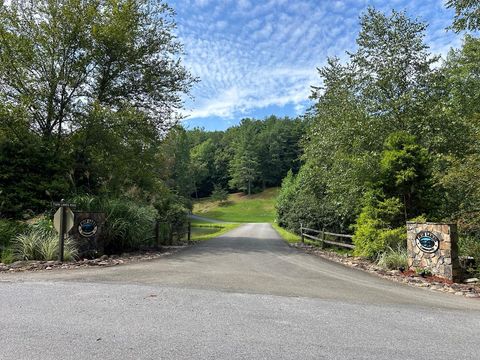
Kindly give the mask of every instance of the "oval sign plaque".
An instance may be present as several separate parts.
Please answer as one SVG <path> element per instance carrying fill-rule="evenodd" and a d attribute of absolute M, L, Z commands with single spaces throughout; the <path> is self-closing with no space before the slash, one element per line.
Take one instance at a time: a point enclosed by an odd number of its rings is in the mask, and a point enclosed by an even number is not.
<path fill-rule="evenodd" d="M 429 231 L 422 231 L 417 234 L 415 239 L 416 245 L 419 249 L 426 253 L 433 253 L 437 251 L 438 250 L 440 241 L 436 235 Z"/>
<path fill-rule="evenodd" d="M 98 229 L 98 227 L 96 221 L 88 218 L 83 220 L 79 223 L 78 230 L 79 234 L 84 237 L 91 237 L 95 235 Z"/>

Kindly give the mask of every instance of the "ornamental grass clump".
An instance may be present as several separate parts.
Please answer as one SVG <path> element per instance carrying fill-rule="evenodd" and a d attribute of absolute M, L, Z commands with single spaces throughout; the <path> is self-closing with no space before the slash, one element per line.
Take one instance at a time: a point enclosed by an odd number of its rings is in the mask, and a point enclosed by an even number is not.
<path fill-rule="evenodd" d="M 59 241 L 58 234 L 53 228 L 51 221 L 47 219 L 42 219 L 41 221 L 34 225 L 24 233 L 18 235 L 14 238 L 12 246 L 13 250 L 13 255 L 16 260 L 39 260 L 48 261 L 57 259 L 59 251 Z M 65 261 L 72 261 L 77 257 L 78 251 L 73 240 L 71 238 L 67 237 L 64 244 L 64 257 Z"/>
<path fill-rule="evenodd" d="M 384 268 L 392 270 L 405 270 L 408 266 L 408 258 L 406 250 L 400 247 L 395 250 L 391 248 L 381 254 L 378 259 L 378 265 Z"/>
<path fill-rule="evenodd" d="M 121 253 L 127 251 L 135 250 L 153 245 L 153 229 L 155 222 L 158 217 L 158 211 L 152 206 L 144 203 L 122 198 L 103 198 L 86 195 L 76 197 L 74 201 L 80 209 L 87 211 L 97 211 L 105 213 L 105 222 L 101 233 L 105 243 L 105 251 L 110 254 Z"/>

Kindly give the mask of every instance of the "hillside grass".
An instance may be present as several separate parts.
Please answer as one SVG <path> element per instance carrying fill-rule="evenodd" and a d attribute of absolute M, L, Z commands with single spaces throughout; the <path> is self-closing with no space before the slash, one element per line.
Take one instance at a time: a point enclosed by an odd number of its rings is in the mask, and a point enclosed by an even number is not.
<path fill-rule="evenodd" d="M 250 223 L 273 223 L 275 218 L 275 202 L 279 192 L 279 188 L 269 188 L 261 193 L 248 196 L 241 193 L 230 194 L 226 203 L 222 204 L 218 201 L 214 201 L 209 198 L 201 199 L 194 203 L 193 214 L 200 216 L 229 222 Z"/>
<path fill-rule="evenodd" d="M 272 225 L 273 227 L 286 242 L 294 244 L 295 243 L 301 242 L 301 238 L 300 236 L 281 227 L 278 224 L 274 223 Z"/>

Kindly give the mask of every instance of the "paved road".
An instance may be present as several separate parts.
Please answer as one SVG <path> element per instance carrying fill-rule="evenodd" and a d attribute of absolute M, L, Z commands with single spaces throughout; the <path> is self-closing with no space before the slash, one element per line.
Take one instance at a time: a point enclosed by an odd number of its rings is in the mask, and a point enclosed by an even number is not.
<path fill-rule="evenodd" d="M 25 359 L 307 359 L 434 359 L 440 358 L 480 359 L 480 301 L 413 288 L 398 284 L 303 253 L 288 247 L 268 224 L 246 224 L 223 236 L 195 246 L 167 258 L 111 268 L 15 274 L 5 274 L 0 277 L 0 358 Z"/>

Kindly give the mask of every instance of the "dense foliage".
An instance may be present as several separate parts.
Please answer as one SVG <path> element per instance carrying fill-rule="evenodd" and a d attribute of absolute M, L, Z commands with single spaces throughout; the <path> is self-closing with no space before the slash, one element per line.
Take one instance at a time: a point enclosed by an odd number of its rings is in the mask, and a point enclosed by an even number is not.
<path fill-rule="evenodd" d="M 214 190 L 216 186 L 225 189 L 238 190 L 248 194 L 270 187 L 278 186 L 289 170 L 298 171 L 300 164 L 300 158 L 301 150 L 300 139 L 304 132 L 305 122 L 300 119 L 278 118 L 273 115 L 263 120 L 244 119 L 238 126 L 232 127 L 225 131 L 207 132 L 200 129 L 191 130 L 188 134 L 191 148 L 192 174 L 194 182 L 194 196 L 199 197 L 208 195 Z"/>
<path fill-rule="evenodd" d="M 278 220 L 281 225 L 296 231 L 301 223 L 306 226 L 344 232 L 353 232 L 357 254 L 371 258 L 405 243 L 405 221 L 419 216 L 430 221 L 459 221 L 464 248 L 473 249 L 472 243 L 480 243 L 479 218 L 480 200 L 479 196 L 480 110 L 480 39 L 466 34 L 462 49 L 452 50 L 445 61 L 430 53 L 424 40 L 427 24 L 409 17 L 406 13 L 393 11 L 387 15 L 370 7 L 361 17 L 356 52 L 348 52 L 348 61 L 342 62 L 336 58 L 328 59 L 327 65 L 319 70 L 322 86 L 314 89 L 312 97 L 317 103 L 308 115 L 310 125 L 305 136 L 303 162 L 298 174 L 289 173 L 283 182 L 277 205 Z M 478 29 L 478 5 L 467 1 L 448 1 L 449 5 L 457 10 L 454 26 L 456 30 Z"/>
<path fill-rule="evenodd" d="M 185 131 L 176 125 L 183 98 L 195 81 L 181 63 L 182 47 L 174 34 L 175 24 L 172 10 L 165 3 L 145 0 L 77 0 L 58 1 L 40 0 L 27 1 L 13 0 L 7 4 L 0 3 L 0 217 L 22 220 L 51 209 L 51 202 L 85 195 L 99 199 L 109 213 L 109 219 L 115 218 L 115 226 L 110 220 L 107 233 L 111 252 L 136 247 L 143 238 L 138 229 L 157 218 L 179 221 L 184 220 L 190 206 L 188 199 L 191 191 L 186 182 L 190 182 L 188 170 L 190 155 Z"/>

